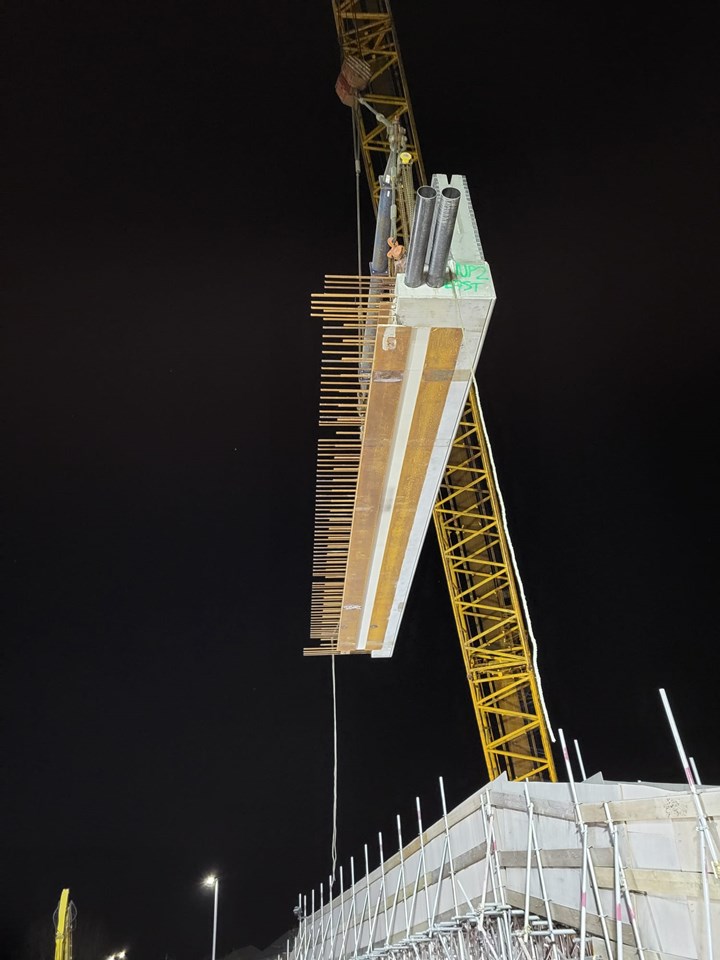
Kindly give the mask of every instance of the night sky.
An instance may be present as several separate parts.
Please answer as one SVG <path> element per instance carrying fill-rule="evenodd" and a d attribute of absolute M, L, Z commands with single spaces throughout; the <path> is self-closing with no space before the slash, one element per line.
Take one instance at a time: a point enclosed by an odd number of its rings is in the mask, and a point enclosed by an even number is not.
<path fill-rule="evenodd" d="M 5 249 L 2 364 L 4 600 L 2 659 L 2 955 L 34 960 L 25 938 L 49 919 L 64 885 L 105 951 L 129 947 L 131 960 L 201 960 L 210 953 L 212 899 L 197 883 L 212 868 L 221 874 L 218 955 L 250 942 L 263 947 L 290 927 L 297 894 L 325 881 L 330 868 L 332 710 L 329 660 L 302 658 L 309 628 L 320 331 L 308 306 L 325 273 L 355 272 L 355 204 L 350 115 L 333 94 L 339 59 L 330 2 L 67 2 L 8 4 Z M 582 745 L 587 768 L 617 779 L 677 780 L 681 774 L 656 690 L 666 686 L 687 747 L 707 782 L 720 782 L 717 742 L 717 431 L 719 152 L 715 38 L 698 5 L 608 7 L 496 2 L 395 3 L 395 15 L 428 172 L 466 173 L 499 298 L 477 377 L 536 635 L 550 718 Z M 348 863 L 382 829 L 389 852 L 398 811 L 411 838 L 414 796 L 421 795 L 428 824 L 439 815 L 438 774 L 454 806 L 486 779 L 436 543 L 427 541 L 393 660 L 339 659 L 339 854 Z M 364 183 L 366 249 L 372 219 Z M 76 960 L 102 960 L 88 947 Z"/>

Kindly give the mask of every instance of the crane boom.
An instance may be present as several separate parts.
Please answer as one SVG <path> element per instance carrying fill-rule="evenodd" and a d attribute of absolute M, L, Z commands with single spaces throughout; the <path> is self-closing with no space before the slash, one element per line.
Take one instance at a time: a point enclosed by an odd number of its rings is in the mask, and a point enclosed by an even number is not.
<path fill-rule="evenodd" d="M 505 772 L 510 780 L 557 779 L 526 612 L 502 514 L 502 505 L 474 383 L 464 408 L 433 514 L 471 694 L 489 775 L 494 778 Z M 392 121 L 404 125 L 419 186 L 426 182 L 416 128 L 389 0 L 332 0 L 337 32 L 343 58 L 359 60 L 368 66 L 369 79 L 362 93 L 362 98 Z M 356 102 L 354 108 L 365 170 L 376 210 L 381 175 L 390 152 L 385 126 L 378 122 L 374 127 Z"/>
<path fill-rule="evenodd" d="M 418 185 L 426 182 L 422 157 L 393 19 L 388 0 L 333 0 L 333 10 L 340 49 L 344 58 L 356 58 L 370 68 L 369 80 L 363 91 L 363 99 L 391 123 L 398 122 L 404 126 L 408 137 L 407 150 L 412 156 Z M 367 112 L 357 110 L 356 114 L 359 132 L 359 144 L 374 206 L 377 211 L 380 177 L 383 173 L 389 152 L 386 127 L 382 122 L 370 120 Z"/>

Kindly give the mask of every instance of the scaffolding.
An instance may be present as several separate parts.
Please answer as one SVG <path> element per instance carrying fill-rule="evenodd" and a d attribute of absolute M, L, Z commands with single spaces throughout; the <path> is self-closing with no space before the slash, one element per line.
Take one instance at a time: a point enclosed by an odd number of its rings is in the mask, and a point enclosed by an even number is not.
<path fill-rule="evenodd" d="M 297 899 L 299 925 L 294 941 L 287 944 L 286 960 L 490 960 L 528 960 L 599 957 L 609 960 L 659 960 L 670 956 L 692 960 L 713 960 L 712 944 L 720 939 L 720 881 L 707 849 L 717 851 L 720 787 L 698 787 L 695 794 L 684 785 L 608 782 L 598 775 L 583 782 L 511 782 L 503 775 L 448 812 L 442 778 L 439 783 L 443 817 L 424 830 L 420 802 L 416 799 L 417 837 L 404 844 L 401 823 L 397 817 L 397 853 L 385 858 L 382 833 L 377 835 L 377 866 L 371 870 L 368 844 L 364 848 L 364 870 L 351 858 L 347 875 L 341 866 L 338 878 Z M 707 836 L 698 828 L 702 816 Z"/>

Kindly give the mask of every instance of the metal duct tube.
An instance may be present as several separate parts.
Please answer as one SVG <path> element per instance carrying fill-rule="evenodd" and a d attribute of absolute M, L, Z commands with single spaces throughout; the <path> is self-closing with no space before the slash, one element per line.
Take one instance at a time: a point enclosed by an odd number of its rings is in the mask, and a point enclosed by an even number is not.
<path fill-rule="evenodd" d="M 423 284 L 423 277 L 437 196 L 437 191 L 432 186 L 421 186 L 416 193 L 416 200 L 407 256 L 405 274 L 405 286 L 416 288 Z"/>
<path fill-rule="evenodd" d="M 448 259 L 461 196 L 460 191 L 453 187 L 446 187 L 441 191 L 436 221 L 436 225 L 429 259 L 427 283 L 430 287 L 441 287 L 446 281 Z"/>
<path fill-rule="evenodd" d="M 391 234 L 392 185 L 388 182 L 384 183 L 385 178 L 380 179 L 380 191 L 378 206 L 373 256 L 370 266 L 371 275 L 388 274 L 388 260 L 387 255 L 389 247 L 387 242 Z"/>

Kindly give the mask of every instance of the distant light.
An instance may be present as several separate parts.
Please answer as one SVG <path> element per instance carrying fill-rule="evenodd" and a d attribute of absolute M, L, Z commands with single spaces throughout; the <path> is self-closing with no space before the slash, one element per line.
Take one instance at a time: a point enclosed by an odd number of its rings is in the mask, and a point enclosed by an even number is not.
<path fill-rule="evenodd" d="M 116 956 L 118 960 L 125 960 L 127 951 L 124 948 L 123 950 L 119 952 Z"/>
<path fill-rule="evenodd" d="M 209 875 L 204 879 L 203 884 L 206 886 L 211 887 L 215 885 L 217 881 L 217 877 L 214 875 Z"/>

